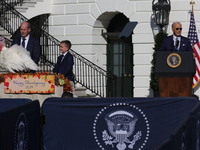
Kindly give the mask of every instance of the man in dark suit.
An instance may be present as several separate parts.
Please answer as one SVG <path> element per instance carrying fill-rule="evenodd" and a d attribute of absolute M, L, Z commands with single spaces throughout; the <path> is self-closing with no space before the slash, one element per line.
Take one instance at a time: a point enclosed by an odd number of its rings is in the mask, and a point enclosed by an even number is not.
<path fill-rule="evenodd" d="M 12 45 L 17 44 L 17 45 L 21 45 L 29 51 L 32 59 L 36 64 L 38 64 L 40 55 L 40 46 L 39 41 L 30 36 L 31 27 L 29 23 L 27 22 L 22 22 L 20 28 L 20 32 L 21 36 L 17 38 L 13 39 L 12 44 Z"/>
<path fill-rule="evenodd" d="M 169 36 L 164 39 L 162 44 L 159 50 L 160 51 L 189 51 L 193 52 L 193 56 L 195 57 L 196 56 L 192 48 L 191 43 L 190 43 L 188 38 L 181 36 L 182 28 L 182 26 L 180 22 L 174 22 L 172 25 L 172 27 L 173 35 Z"/>

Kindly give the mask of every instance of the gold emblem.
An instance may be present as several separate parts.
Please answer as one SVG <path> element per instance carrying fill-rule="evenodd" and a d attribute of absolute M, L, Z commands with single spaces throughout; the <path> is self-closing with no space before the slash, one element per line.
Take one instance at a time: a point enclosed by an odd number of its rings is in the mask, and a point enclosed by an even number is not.
<path fill-rule="evenodd" d="M 167 58 L 167 63 L 170 67 L 174 68 L 178 67 L 181 63 L 181 58 L 179 54 L 175 53 L 171 53 Z"/>

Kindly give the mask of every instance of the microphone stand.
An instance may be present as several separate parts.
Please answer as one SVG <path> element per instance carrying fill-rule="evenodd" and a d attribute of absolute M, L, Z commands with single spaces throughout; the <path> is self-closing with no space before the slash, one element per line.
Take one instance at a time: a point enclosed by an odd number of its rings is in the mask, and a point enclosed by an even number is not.
<path fill-rule="evenodd" d="M 176 46 L 175 50 L 178 51 L 177 49 L 179 45 L 179 40 L 177 40 L 176 45 Z"/>
<path fill-rule="evenodd" d="M 175 51 L 174 42 L 174 40 L 172 40 L 171 43 L 171 51 Z"/>
<path fill-rule="evenodd" d="M 172 40 L 171 45 L 171 51 L 177 51 L 177 50 L 179 44 L 179 40 L 177 40 L 175 47 L 174 44 L 174 40 Z"/>

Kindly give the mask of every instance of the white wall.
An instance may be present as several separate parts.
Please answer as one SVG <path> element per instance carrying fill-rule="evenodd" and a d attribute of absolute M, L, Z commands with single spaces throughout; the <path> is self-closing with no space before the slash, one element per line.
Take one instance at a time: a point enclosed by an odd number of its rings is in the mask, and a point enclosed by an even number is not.
<path fill-rule="evenodd" d="M 30 19 L 36 16 L 38 16 L 44 14 L 51 14 L 52 10 L 52 2 L 53 0 L 33 0 L 35 1 L 36 1 L 36 4 L 31 7 L 29 6 L 27 10 L 28 11 L 22 12 L 20 13 L 26 17 L 26 18 Z M 34 1 L 32 0 L 30 0 L 30 1 Z"/>
<path fill-rule="evenodd" d="M 94 63 L 105 69 L 106 69 L 106 42 L 101 35 L 102 29 L 106 33 L 106 28 L 111 18 L 116 14 L 120 12 L 124 14 L 131 21 L 136 21 L 139 23 L 134 30 L 134 33 L 132 37 L 134 54 L 134 69 L 134 83 L 133 81 L 134 89 L 134 97 L 143 97 L 152 96 L 150 93 L 149 86 L 151 63 L 154 44 L 154 36 L 158 33 L 159 29 L 153 22 L 152 9 L 152 0 L 52 0 L 51 13 L 49 20 L 50 30 L 50 34 L 54 36 L 59 40 L 63 40 L 67 39 L 71 41 L 73 45 L 72 49 L 76 51 Z M 168 27 L 167 25 L 164 29 L 168 34 L 172 34 L 171 27 L 172 22 L 176 21 L 180 21 L 183 26 L 183 35 L 187 36 L 189 25 L 190 17 L 189 12 L 191 9 L 190 1 L 186 0 L 171 0 L 170 22 Z M 200 24 L 199 26 L 200 18 L 200 0 L 196 0 L 194 6 L 196 25 L 199 34 L 200 31 Z M 200 91 L 197 87 L 195 94 L 200 95 Z"/>

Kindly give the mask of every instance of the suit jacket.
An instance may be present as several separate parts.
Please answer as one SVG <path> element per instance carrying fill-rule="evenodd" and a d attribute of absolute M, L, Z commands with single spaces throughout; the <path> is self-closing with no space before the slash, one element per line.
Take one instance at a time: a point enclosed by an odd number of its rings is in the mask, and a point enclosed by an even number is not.
<path fill-rule="evenodd" d="M 30 36 L 29 39 L 29 41 L 28 41 L 26 49 L 29 51 L 32 59 L 36 64 L 38 64 L 40 55 L 40 46 L 39 41 Z M 20 37 L 13 39 L 12 44 L 12 45 L 16 44 L 21 45 L 21 37 Z"/>
<path fill-rule="evenodd" d="M 73 79 L 73 72 L 72 72 L 74 61 L 73 62 L 73 57 L 70 53 L 69 51 L 64 57 L 61 63 L 62 55 L 58 57 L 57 62 L 53 70 L 53 72 L 58 74 L 59 73 L 63 74 L 68 79 L 71 81 L 75 81 Z"/>
<path fill-rule="evenodd" d="M 173 39 L 173 35 L 172 35 L 170 36 L 169 36 L 164 39 L 162 44 L 159 50 L 160 51 L 173 51 L 173 45 L 172 47 L 173 43 L 172 45 Z M 181 36 L 181 40 L 180 44 L 179 51 L 190 51 L 194 52 L 193 51 L 192 47 L 188 38 Z"/>

